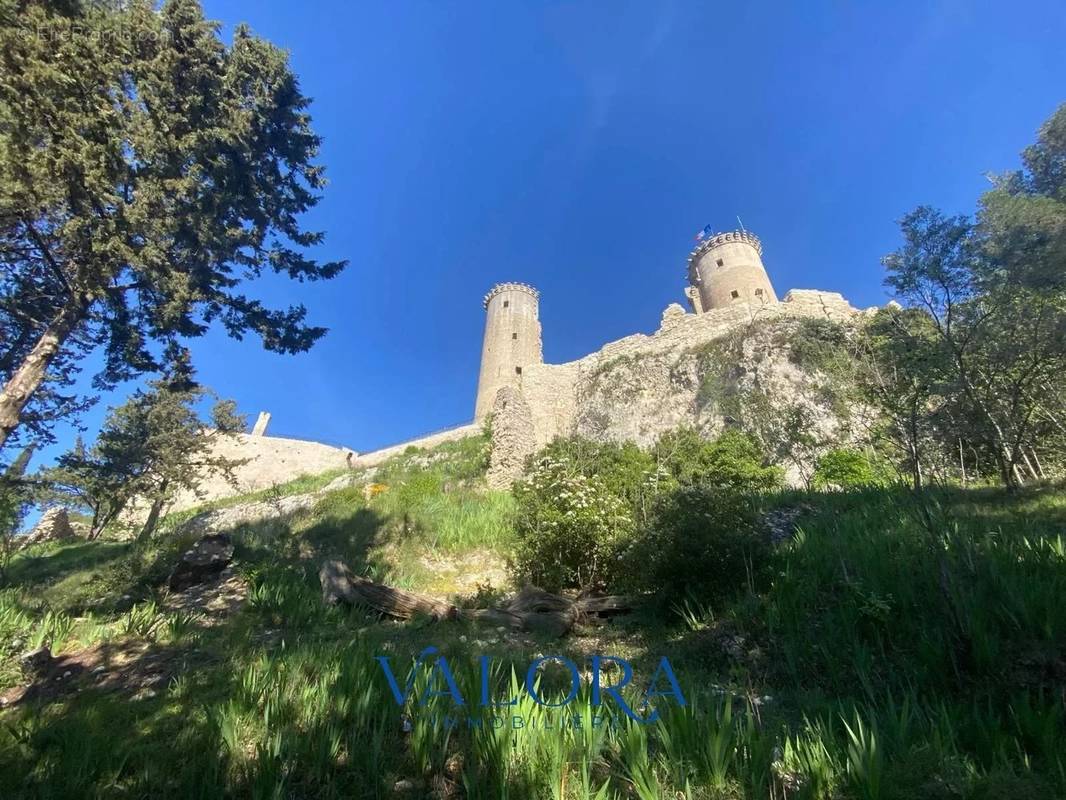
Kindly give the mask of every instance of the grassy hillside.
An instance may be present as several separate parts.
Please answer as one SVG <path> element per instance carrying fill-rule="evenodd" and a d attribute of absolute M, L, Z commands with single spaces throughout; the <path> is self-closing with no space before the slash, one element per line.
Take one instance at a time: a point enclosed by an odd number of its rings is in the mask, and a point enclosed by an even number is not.
<path fill-rule="evenodd" d="M 236 573 L 247 582 L 247 602 L 237 613 L 219 616 L 169 608 L 159 585 L 188 539 L 171 532 L 149 551 L 110 541 L 43 546 L 15 557 L 9 586 L 0 592 L 0 689 L 21 682 L 18 654 L 49 641 L 55 653 L 104 652 L 114 673 L 135 676 L 164 664 L 165 682 L 85 688 L 0 712 L 0 797 L 345 797 L 1038 798 L 1066 796 L 1066 542 L 1066 491 L 1049 486 L 1014 495 L 991 489 L 942 489 L 919 501 L 906 491 L 888 488 L 834 493 L 767 493 L 755 498 L 761 510 L 800 509 L 796 536 L 773 551 L 770 578 L 708 606 L 690 602 L 653 606 L 559 641 L 458 622 L 397 624 L 357 610 L 322 606 L 316 572 L 324 556 L 342 557 L 357 572 L 400 586 L 482 605 L 505 588 L 505 562 L 514 545 L 512 495 L 482 489 L 486 441 L 476 438 L 395 458 L 365 482 L 321 496 L 314 507 L 293 517 L 237 527 Z M 446 654 L 465 697 L 478 698 L 477 657 L 493 656 L 493 685 L 502 689 L 539 654 L 564 654 L 582 665 L 595 653 L 625 657 L 634 665 L 636 686 L 646 683 L 663 655 L 668 656 L 689 704 L 664 704 L 659 722 L 640 726 L 608 704 L 593 709 L 587 684 L 566 709 L 537 706 L 526 695 L 506 713 L 524 717 L 524 730 L 464 724 L 446 731 L 432 723 L 451 708 L 445 697 L 433 697 L 425 708 L 396 706 L 375 656 L 389 656 L 398 674 L 430 643 Z M 565 693 L 566 673 L 556 664 L 541 673 L 542 692 L 557 699 Z M 562 724 L 577 715 L 581 728 Z"/>

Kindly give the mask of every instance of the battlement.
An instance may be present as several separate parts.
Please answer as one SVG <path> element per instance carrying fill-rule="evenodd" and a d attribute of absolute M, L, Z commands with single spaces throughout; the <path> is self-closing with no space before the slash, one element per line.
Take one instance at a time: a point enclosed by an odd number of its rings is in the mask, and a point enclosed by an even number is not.
<path fill-rule="evenodd" d="M 761 257 L 763 251 L 761 241 L 756 235 L 747 231 L 735 231 L 718 233 L 705 239 L 690 253 L 688 261 L 690 266 L 706 252 L 720 245 L 737 242 L 743 242 L 752 246 Z"/>
<path fill-rule="evenodd" d="M 535 288 L 527 284 L 518 282 L 508 282 L 494 285 L 483 298 L 483 307 L 487 309 L 488 305 L 492 298 L 501 293 L 507 291 L 518 291 L 526 293 L 530 295 L 535 299 L 539 299 L 539 291 Z"/>
<path fill-rule="evenodd" d="M 760 238 L 744 229 L 714 234 L 703 241 L 690 253 L 687 264 L 688 282 L 693 291 L 685 291 L 694 311 L 700 313 L 738 303 L 761 305 L 778 301 L 762 261 L 762 246 Z"/>

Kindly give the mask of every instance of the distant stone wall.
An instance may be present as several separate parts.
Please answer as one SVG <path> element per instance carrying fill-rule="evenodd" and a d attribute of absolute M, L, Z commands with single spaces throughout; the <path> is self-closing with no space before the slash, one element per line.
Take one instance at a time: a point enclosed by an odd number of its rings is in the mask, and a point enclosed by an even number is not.
<path fill-rule="evenodd" d="M 664 430 L 682 423 L 704 423 L 693 410 L 698 377 L 687 353 L 740 327 L 762 320 L 797 318 L 822 318 L 844 322 L 859 313 L 839 293 L 810 290 L 791 290 L 781 302 L 762 305 L 737 304 L 690 314 L 674 303 L 664 311 L 659 328 L 653 334 L 635 334 L 604 345 L 600 350 L 575 361 L 561 364 L 527 363 L 511 382 L 508 391 L 520 392 L 500 407 L 500 417 L 493 422 L 494 442 L 507 442 L 507 454 L 498 454 L 494 482 L 499 484 L 530 451 L 543 446 L 556 437 L 580 433 L 594 438 L 651 442 Z M 355 469 L 373 467 L 411 447 L 427 448 L 481 433 L 482 423 L 477 421 L 363 454 L 314 442 L 261 435 L 241 435 L 219 440 L 217 454 L 249 460 L 239 471 L 236 489 L 218 475 L 208 477 L 202 484 L 203 499 L 189 493 L 176 498 L 175 511 L 207 501 L 263 489 L 300 477 L 343 467 Z M 782 362 L 770 377 L 794 384 L 802 392 L 802 378 Z M 268 415 L 262 415 L 257 430 L 264 430 Z"/>
<path fill-rule="evenodd" d="M 333 469 L 348 467 L 357 455 L 354 451 L 315 442 L 254 434 L 237 434 L 220 437 L 214 446 L 214 455 L 235 459 L 247 459 L 247 463 L 235 470 L 237 486 L 232 486 L 219 474 L 208 475 L 200 484 L 201 497 L 192 492 L 183 492 L 176 496 L 171 510 L 181 510 L 199 505 L 204 502 L 269 488 L 273 485 L 286 483 L 301 476 L 318 474 Z"/>
<path fill-rule="evenodd" d="M 396 455 L 400 455 L 409 447 L 427 448 L 451 441 L 455 441 L 471 436 L 480 434 L 483 428 L 481 423 L 474 422 L 421 437 L 375 451 L 362 454 L 353 460 L 353 467 L 360 468 L 375 466 Z"/>
<path fill-rule="evenodd" d="M 235 470 L 237 486 L 230 485 L 220 474 L 210 474 L 201 481 L 199 494 L 184 491 L 176 496 L 169 510 L 178 511 L 197 506 L 209 501 L 257 491 L 285 483 L 302 476 L 315 475 L 342 468 L 359 469 L 375 466 L 413 446 L 426 448 L 480 433 L 482 429 L 481 423 L 471 423 L 434 433 L 368 453 L 359 454 L 352 450 L 309 441 L 255 434 L 240 434 L 230 437 L 220 437 L 214 448 L 213 454 L 233 459 L 246 459 L 247 463 Z M 133 523 L 143 518 L 146 509 L 138 507 L 131 511 L 129 518 Z"/>

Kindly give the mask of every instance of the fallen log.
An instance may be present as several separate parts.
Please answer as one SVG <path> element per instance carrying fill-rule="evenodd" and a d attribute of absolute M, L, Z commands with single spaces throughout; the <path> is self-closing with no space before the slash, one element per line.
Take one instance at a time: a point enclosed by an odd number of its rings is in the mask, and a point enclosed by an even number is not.
<path fill-rule="evenodd" d="M 448 602 L 398 589 L 354 575 L 341 561 L 331 560 L 323 563 L 319 573 L 324 601 L 332 605 L 340 601 L 366 606 L 394 618 L 407 619 L 417 616 L 428 617 L 435 621 L 460 618 L 498 627 L 542 633 L 557 637 L 563 636 L 578 623 L 629 612 L 633 604 L 631 599 L 623 596 L 582 595 L 575 599 L 550 593 L 535 587 L 525 587 L 501 606 L 484 609 L 461 609 Z"/>
<path fill-rule="evenodd" d="M 409 619 L 415 616 L 427 616 L 436 621 L 457 618 L 458 608 L 447 602 L 405 591 L 355 575 L 341 561 L 331 560 L 325 562 L 320 569 L 319 574 L 324 603 L 335 604 L 340 601 L 367 606 L 384 614 L 401 619 Z"/>

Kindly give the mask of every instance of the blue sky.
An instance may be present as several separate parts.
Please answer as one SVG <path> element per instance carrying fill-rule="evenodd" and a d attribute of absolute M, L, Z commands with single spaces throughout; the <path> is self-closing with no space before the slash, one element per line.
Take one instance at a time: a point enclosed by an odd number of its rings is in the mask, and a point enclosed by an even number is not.
<path fill-rule="evenodd" d="M 1066 95 L 1066 9 L 1061 0 L 1044 2 L 558 3 L 205 0 L 206 12 L 229 32 L 240 20 L 289 51 L 311 107 L 331 185 L 306 224 L 328 232 L 321 258 L 348 258 L 352 264 L 339 279 L 317 285 L 270 281 L 261 294 L 275 304 L 302 301 L 330 334 L 307 355 L 279 356 L 264 352 L 253 337 L 237 343 L 218 331 L 192 344 L 200 379 L 252 415 L 262 408 L 274 413 L 270 432 L 369 450 L 472 418 L 483 319 L 480 298 L 495 281 L 521 280 L 539 286 L 546 361 L 570 361 L 626 334 L 653 331 L 666 304 L 683 301 L 685 259 L 701 226 L 732 229 L 738 217 L 764 240 L 764 259 L 778 294 L 797 287 L 840 291 L 859 307 L 885 302 L 879 258 L 898 244 L 895 219 L 922 202 L 965 213 L 988 184 L 983 173 L 1017 168 L 1019 152 Z M 109 403 L 121 402 L 126 386 L 86 417 L 92 434 Z"/>

